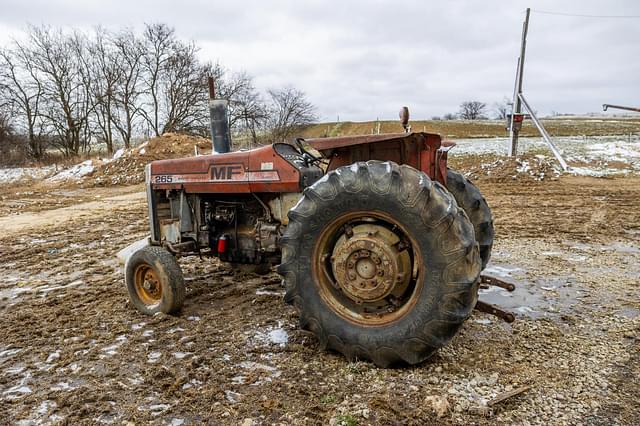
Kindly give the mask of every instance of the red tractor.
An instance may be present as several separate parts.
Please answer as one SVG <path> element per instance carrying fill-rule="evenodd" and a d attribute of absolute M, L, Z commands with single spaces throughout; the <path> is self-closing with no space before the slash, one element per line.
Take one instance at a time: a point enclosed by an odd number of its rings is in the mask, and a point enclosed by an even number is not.
<path fill-rule="evenodd" d="M 215 154 L 174 160 L 154 161 L 146 167 L 146 186 L 149 213 L 150 245 L 135 252 L 126 263 L 126 283 L 132 303 L 144 314 L 173 313 L 181 309 L 185 296 L 185 284 L 176 256 L 211 256 L 234 265 L 253 265 L 256 272 L 266 272 L 275 264 L 287 290 L 284 299 L 298 310 L 301 328 L 314 332 L 323 348 L 339 351 L 351 359 L 369 359 L 379 366 L 422 362 L 451 339 L 476 306 L 481 271 L 489 261 L 494 233 L 491 211 L 477 188 L 463 176 L 447 168 L 447 152 L 451 146 L 442 142 L 439 134 L 407 133 L 296 140 L 293 144 L 279 143 L 250 150 L 230 152 L 224 104 L 212 106 L 212 130 Z"/>

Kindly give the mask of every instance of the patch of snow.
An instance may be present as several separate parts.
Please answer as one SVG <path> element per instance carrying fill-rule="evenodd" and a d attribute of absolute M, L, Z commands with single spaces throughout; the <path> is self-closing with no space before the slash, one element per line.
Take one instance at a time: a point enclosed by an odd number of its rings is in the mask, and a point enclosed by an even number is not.
<path fill-rule="evenodd" d="M 144 322 L 140 322 L 142 323 L 134 324 L 131 327 L 132 330 L 138 330 L 144 327 L 147 324 Z"/>
<path fill-rule="evenodd" d="M 13 375 L 18 374 L 24 371 L 26 367 L 22 366 L 11 366 L 5 370 L 5 374 L 9 375 Z"/>
<path fill-rule="evenodd" d="M 51 175 L 56 170 L 55 166 L 46 166 L 48 167 L 18 168 L 0 168 L 0 184 L 12 183 L 21 181 L 27 179 L 43 179 Z"/>
<path fill-rule="evenodd" d="M 48 357 L 45 362 L 48 363 L 50 363 L 60 358 L 60 353 L 59 351 L 55 351 L 55 352 L 50 353 Z"/>
<path fill-rule="evenodd" d="M 160 353 L 162 352 L 151 352 L 148 356 L 148 363 L 156 363 L 160 358 L 162 354 Z"/>
<path fill-rule="evenodd" d="M 62 171 L 47 179 L 47 180 L 52 182 L 73 179 L 79 179 L 92 173 L 95 169 L 93 162 L 93 160 L 87 160 Z"/>
<path fill-rule="evenodd" d="M 243 396 L 242 394 L 229 390 L 225 390 L 225 394 L 226 398 L 229 402 L 233 404 L 238 403 L 238 402 Z"/>
<path fill-rule="evenodd" d="M 11 357 L 16 354 L 20 352 L 23 349 L 19 349 L 18 348 L 14 349 L 7 349 L 0 351 L 0 360 L 4 359 L 2 358 L 7 358 Z"/>
<path fill-rule="evenodd" d="M 609 168 L 601 169 L 595 169 L 584 167 L 570 167 L 569 172 L 574 175 L 580 176 L 601 177 L 617 174 L 627 174 L 631 171 L 622 169 L 613 169 Z"/>
<path fill-rule="evenodd" d="M 245 384 L 246 382 L 246 376 L 240 375 L 232 377 L 231 382 L 235 384 Z"/>
<path fill-rule="evenodd" d="M 67 284 L 54 286 L 52 285 L 47 285 L 37 288 L 37 292 L 44 293 L 46 294 L 52 291 L 78 286 L 85 283 L 84 282 L 83 280 L 77 280 Z"/>
<path fill-rule="evenodd" d="M 155 405 L 151 405 L 148 407 L 151 412 L 152 416 L 157 416 L 161 414 L 165 411 L 169 409 L 171 406 L 167 404 L 153 404 Z"/>
<path fill-rule="evenodd" d="M 288 333 L 282 327 L 282 322 L 278 321 L 277 327 L 272 326 L 257 330 L 254 334 L 252 338 L 253 343 L 259 345 L 278 345 L 283 348 L 288 342 Z"/>
<path fill-rule="evenodd" d="M 259 288 L 261 289 L 257 289 L 255 294 L 258 295 L 265 295 L 276 296 L 281 297 L 279 296 L 284 296 L 285 292 L 283 291 L 274 291 L 263 288 Z"/>
<path fill-rule="evenodd" d="M 287 342 L 288 344 L 288 334 L 284 329 L 280 328 L 273 330 L 268 333 L 268 337 L 271 343 L 278 344 L 282 345 L 283 347 Z"/>
<path fill-rule="evenodd" d="M 102 348 L 102 351 L 106 353 L 106 355 L 111 356 L 116 355 L 117 353 L 117 349 L 127 340 L 127 336 L 123 335 L 121 335 L 116 338 L 116 342 L 109 346 Z"/>
<path fill-rule="evenodd" d="M 183 383 L 182 389 L 185 390 L 194 387 L 199 387 L 202 383 L 202 382 L 196 379 L 192 379 L 192 380 L 184 384 Z"/>
<path fill-rule="evenodd" d="M 119 148 L 114 154 L 112 158 L 114 160 L 115 160 L 123 156 L 125 152 L 125 149 L 123 148 Z"/>
<path fill-rule="evenodd" d="M 200 317 L 198 316 L 190 316 L 186 318 L 188 319 L 186 320 L 193 321 L 200 321 Z"/>
<path fill-rule="evenodd" d="M 180 352 L 175 352 L 174 351 L 173 356 L 178 359 L 183 359 L 188 356 L 193 355 L 193 353 L 191 352 L 182 352 L 178 351 Z"/>
<path fill-rule="evenodd" d="M 4 391 L 2 395 L 7 395 L 7 399 L 17 399 L 23 397 L 24 395 L 32 393 L 32 391 L 30 387 L 26 385 L 27 381 L 31 378 L 31 373 L 27 372 L 22 378 L 18 384 Z"/>
<path fill-rule="evenodd" d="M 50 388 L 51 391 L 66 391 L 75 389 L 77 386 L 74 385 L 67 382 L 59 382 Z"/>
<path fill-rule="evenodd" d="M 169 329 L 167 332 L 167 334 L 173 334 L 179 332 L 186 331 L 183 328 L 179 327 L 174 327 L 176 328 Z"/>

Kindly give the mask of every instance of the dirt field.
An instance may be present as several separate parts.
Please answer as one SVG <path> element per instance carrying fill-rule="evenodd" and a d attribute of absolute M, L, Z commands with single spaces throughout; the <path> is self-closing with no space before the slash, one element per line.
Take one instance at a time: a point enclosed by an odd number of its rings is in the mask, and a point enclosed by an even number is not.
<path fill-rule="evenodd" d="M 234 272 L 223 264 L 195 259 L 181 259 L 188 289 L 186 305 L 180 315 L 145 317 L 129 305 L 116 252 L 147 233 L 146 210 L 141 186 L 65 190 L 64 197 L 38 186 L 7 191 L 2 202 L 0 248 L 0 384 L 0 420 L 9 424 L 287 424 L 633 424 L 640 415 L 638 381 L 640 370 L 640 177 L 602 178 L 564 176 L 551 181 L 478 181 L 496 216 L 497 237 L 489 272 L 518 284 L 515 294 L 485 290 L 480 298 L 507 307 L 518 316 L 513 326 L 476 311 L 453 342 L 424 364 L 416 367 L 384 370 L 362 362 L 351 363 L 336 354 L 319 352 L 313 337 L 297 329 L 295 311 L 282 303 L 283 290 L 277 273 L 262 277 Z M 490 407 L 490 401 L 499 394 L 527 385 L 527 391 Z"/>

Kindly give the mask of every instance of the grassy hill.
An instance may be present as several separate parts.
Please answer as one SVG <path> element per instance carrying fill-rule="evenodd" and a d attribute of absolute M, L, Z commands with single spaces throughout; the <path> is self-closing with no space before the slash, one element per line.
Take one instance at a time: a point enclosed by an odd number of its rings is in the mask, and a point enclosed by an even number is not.
<path fill-rule="evenodd" d="M 551 118 L 542 120 L 544 126 L 552 136 L 588 136 L 625 135 L 631 133 L 640 133 L 640 117 L 599 117 L 595 118 L 583 117 L 577 117 L 571 118 L 563 117 L 561 118 Z M 505 129 L 505 121 L 499 120 L 419 120 L 410 122 L 413 131 L 423 131 L 440 134 L 445 137 L 456 138 L 504 137 L 509 134 Z M 380 126 L 380 133 L 391 133 L 402 132 L 402 128 L 399 122 L 395 121 L 367 122 L 334 122 L 314 124 L 306 128 L 301 132 L 303 137 L 310 138 L 368 134 L 376 133 L 377 127 Z M 539 136 L 538 132 L 531 121 L 527 120 L 523 126 L 521 136 Z"/>

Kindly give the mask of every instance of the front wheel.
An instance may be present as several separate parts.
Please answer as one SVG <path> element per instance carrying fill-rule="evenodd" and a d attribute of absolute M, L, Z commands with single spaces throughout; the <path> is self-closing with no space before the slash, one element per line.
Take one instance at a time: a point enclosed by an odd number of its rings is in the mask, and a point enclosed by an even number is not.
<path fill-rule="evenodd" d="M 125 280 L 130 299 L 135 307 L 144 314 L 150 315 L 160 312 L 169 314 L 177 311 L 182 307 L 185 297 L 185 290 L 184 279 L 179 265 L 174 256 L 160 246 L 149 246 L 135 252 L 127 262 L 125 273 Z"/>
<path fill-rule="evenodd" d="M 477 286 L 481 263 L 472 225 L 445 188 L 414 168 L 389 162 L 370 161 L 336 169 L 304 191 L 303 199 L 289 212 L 289 224 L 282 239 L 283 262 L 277 270 L 285 279 L 286 290 L 285 301 L 293 303 L 299 312 L 301 327 L 313 331 L 322 346 L 343 353 L 350 359 L 367 359 L 382 367 L 402 362 L 416 364 L 426 359 L 451 339 L 471 312 L 477 300 Z"/>

